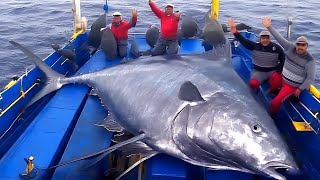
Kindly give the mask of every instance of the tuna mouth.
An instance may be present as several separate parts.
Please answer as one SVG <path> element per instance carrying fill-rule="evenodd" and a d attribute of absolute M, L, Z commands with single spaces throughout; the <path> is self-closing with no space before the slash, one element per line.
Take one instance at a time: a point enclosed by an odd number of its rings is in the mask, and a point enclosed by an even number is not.
<path fill-rule="evenodd" d="M 297 174 L 299 173 L 299 169 L 294 165 L 287 164 L 282 162 L 275 161 L 271 161 L 266 164 L 265 167 L 263 171 L 263 173 L 268 175 L 276 179 L 283 180 L 281 179 L 285 180 L 286 178 L 278 172 L 275 170 L 280 169 L 286 169 L 286 171 L 290 174 Z"/>
<path fill-rule="evenodd" d="M 266 165 L 266 168 L 281 169 L 296 169 L 296 167 L 282 162 L 272 161 L 270 163 L 269 161 Z"/>

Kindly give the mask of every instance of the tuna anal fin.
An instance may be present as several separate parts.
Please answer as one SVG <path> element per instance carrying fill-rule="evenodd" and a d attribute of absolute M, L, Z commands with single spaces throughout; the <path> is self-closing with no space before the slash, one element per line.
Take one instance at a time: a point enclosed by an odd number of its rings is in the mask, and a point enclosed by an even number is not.
<path fill-rule="evenodd" d="M 113 115 L 108 115 L 104 120 L 95 124 L 95 125 L 103 127 L 109 131 L 112 132 L 122 132 L 124 129 L 121 125 L 116 122 L 112 116 Z"/>
<path fill-rule="evenodd" d="M 204 100 L 201 95 L 197 87 L 189 81 L 186 81 L 186 82 L 182 84 L 179 91 L 179 96 L 178 94 L 179 99 L 187 101 L 196 102 L 200 101 L 204 101 Z"/>

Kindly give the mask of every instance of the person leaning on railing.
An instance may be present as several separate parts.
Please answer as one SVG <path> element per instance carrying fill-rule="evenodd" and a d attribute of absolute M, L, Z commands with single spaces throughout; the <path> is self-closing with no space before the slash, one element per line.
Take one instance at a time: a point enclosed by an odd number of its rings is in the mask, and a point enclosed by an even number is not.
<path fill-rule="evenodd" d="M 308 53 L 308 41 L 306 37 L 302 36 L 298 37 L 294 44 L 288 41 L 275 29 L 271 25 L 271 18 L 263 18 L 262 21 L 263 24 L 270 32 L 282 47 L 284 48 L 286 57 L 282 73 L 282 87 L 278 95 L 271 101 L 270 112 L 272 114 L 276 113 L 279 109 L 283 101 L 293 94 L 298 97 L 302 90 L 306 89 L 314 82 L 315 78 L 315 61 L 311 54 Z"/>

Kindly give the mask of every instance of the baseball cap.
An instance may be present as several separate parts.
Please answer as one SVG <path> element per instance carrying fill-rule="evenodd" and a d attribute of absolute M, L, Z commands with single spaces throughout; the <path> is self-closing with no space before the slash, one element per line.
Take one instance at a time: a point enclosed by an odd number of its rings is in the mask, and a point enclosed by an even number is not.
<path fill-rule="evenodd" d="M 166 4 L 165 7 L 172 6 L 170 7 L 174 8 L 173 4 Z"/>
<path fill-rule="evenodd" d="M 299 43 L 303 44 L 304 43 L 308 43 L 308 41 L 306 37 L 305 36 L 301 36 L 297 38 L 296 43 L 296 44 Z"/>
<path fill-rule="evenodd" d="M 259 35 L 260 36 L 271 36 L 270 32 L 268 31 L 261 31 Z"/>
<path fill-rule="evenodd" d="M 111 15 L 116 16 L 121 16 L 121 13 L 119 12 L 115 12 Z"/>

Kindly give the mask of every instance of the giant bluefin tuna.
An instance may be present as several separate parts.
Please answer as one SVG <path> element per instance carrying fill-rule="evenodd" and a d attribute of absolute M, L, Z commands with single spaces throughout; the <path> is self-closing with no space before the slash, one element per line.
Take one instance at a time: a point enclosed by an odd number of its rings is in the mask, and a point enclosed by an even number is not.
<path fill-rule="evenodd" d="M 145 35 L 147 44 L 152 48 L 154 48 L 156 43 L 159 38 L 160 34 L 159 28 L 154 25 L 151 25 L 146 32 L 146 34 Z"/>
<path fill-rule="evenodd" d="M 102 30 L 102 34 L 100 48 L 105 54 L 108 60 L 113 60 L 117 57 L 118 51 L 117 41 L 116 40 L 110 28 L 106 28 Z"/>
<path fill-rule="evenodd" d="M 224 35 L 224 31 L 221 24 L 220 23 L 217 19 L 212 19 L 211 16 L 211 10 L 207 12 L 205 16 L 205 25 L 202 32 L 202 36 L 205 42 L 209 44 L 214 48 L 216 49 L 214 50 L 220 53 L 218 54 L 225 54 L 223 55 L 227 58 L 231 58 L 231 46 L 229 41 Z"/>
<path fill-rule="evenodd" d="M 100 45 L 103 32 L 102 33 L 101 29 L 106 27 L 106 14 L 101 14 L 93 23 L 91 26 L 91 29 L 88 36 L 88 45 L 94 47 L 96 49 L 98 49 Z"/>
<path fill-rule="evenodd" d="M 200 33 L 200 29 L 198 25 L 194 20 L 193 18 L 189 16 L 190 17 L 186 16 L 188 17 L 183 18 L 181 25 L 181 29 L 179 29 L 180 33 L 179 31 L 181 37 L 188 38 L 194 37 L 196 36 Z"/>
<path fill-rule="evenodd" d="M 72 43 L 73 42 L 69 42 L 70 46 L 70 49 L 61 49 L 59 45 L 55 44 L 52 44 L 51 46 L 55 51 L 56 52 L 62 56 L 66 58 L 67 59 L 63 62 L 68 62 L 72 63 L 74 70 L 78 70 L 79 67 L 78 66 L 76 62 L 76 56 L 75 49 Z"/>
<path fill-rule="evenodd" d="M 11 42 L 26 54 L 45 74 L 48 80 L 45 86 L 31 103 L 51 92 L 56 90 L 69 83 L 82 83 L 94 87 L 102 102 L 112 114 L 114 120 L 105 125 L 114 131 L 120 131 L 124 130 L 131 133 L 134 137 L 119 143 L 93 155 L 107 154 L 119 148 L 134 149 L 144 155 L 145 160 L 159 153 L 164 153 L 183 160 L 192 164 L 215 169 L 226 170 L 235 170 L 269 176 L 278 179 L 286 178 L 276 171 L 277 168 L 296 169 L 298 168 L 284 141 L 281 137 L 272 119 L 253 97 L 248 86 L 243 82 L 230 65 L 229 60 L 221 59 L 212 54 L 181 56 L 166 56 L 142 57 L 138 60 L 86 74 L 70 77 L 65 77 L 55 72 L 30 51 L 17 43 Z M 93 156 L 89 155 L 80 159 L 87 158 Z M 69 163 L 67 162 L 57 166 Z"/>

